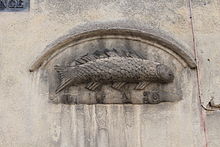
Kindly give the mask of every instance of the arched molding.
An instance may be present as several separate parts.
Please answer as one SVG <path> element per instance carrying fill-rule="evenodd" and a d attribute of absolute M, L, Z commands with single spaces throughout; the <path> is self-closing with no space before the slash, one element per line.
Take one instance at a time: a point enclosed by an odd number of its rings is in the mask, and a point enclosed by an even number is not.
<path fill-rule="evenodd" d="M 166 34 L 166 33 L 153 29 L 144 24 L 138 22 L 130 21 L 117 21 L 115 22 L 103 22 L 91 23 L 82 25 L 75 28 L 69 33 L 65 36 L 61 37 L 49 45 L 48 45 L 44 51 L 31 66 L 30 69 L 31 72 L 36 70 L 41 67 L 44 63 L 49 62 L 49 59 L 55 55 L 66 46 L 74 42 L 78 42 L 82 40 L 99 36 L 99 37 L 112 35 L 117 36 L 127 36 L 140 38 L 149 42 L 160 45 L 170 50 L 178 55 L 190 68 L 194 68 L 196 67 L 196 63 L 192 54 L 189 49 L 185 46 Z"/>

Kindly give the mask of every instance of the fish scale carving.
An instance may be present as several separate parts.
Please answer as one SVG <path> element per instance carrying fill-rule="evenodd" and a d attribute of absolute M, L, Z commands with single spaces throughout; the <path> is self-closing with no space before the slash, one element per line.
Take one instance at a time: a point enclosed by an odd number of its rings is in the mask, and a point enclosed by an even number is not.
<path fill-rule="evenodd" d="M 76 60 L 75 67 L 71 67 L 55 66 L 55 69 L 58 73 L 60 77 L 61 82 L 56 91 L 57 93 L 70 86 L 81 84 L 85 84 L 88 83 L 87 88 L 90 90 L 94 90 L 103 84 L 107 84 L 112 83 L 114 88 L 118 89 L 127 83 L 139 83 L 138 89 L 144 89 L 147 84 L 145 83 L 153 82 L 168 83 L 173 81 L 174 75 L 171 69 L 165 65 L 160 63 L 144 59 L 143 57 L 138 55 L 135 51 L 130 52 L 126 51 L 123 51 L 124 54 L 121 54 L 115 49 L 110 50 L 106 49 L 97 53 L 97 51 L 90 55 L 86 55 L 81 58 Z M 117 82 L 119 84 L 113 84 Z"/>

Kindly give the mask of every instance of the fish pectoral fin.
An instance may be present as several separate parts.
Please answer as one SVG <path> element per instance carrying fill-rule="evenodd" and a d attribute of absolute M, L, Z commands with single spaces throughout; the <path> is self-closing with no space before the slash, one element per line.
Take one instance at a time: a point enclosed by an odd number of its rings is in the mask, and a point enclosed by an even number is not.
<path fill-rule="evenodd" d="M 135 88 L 133 89 L 138 90 L 142 90 L 150 84 L 150 82 L 143 81 L 145 82 L 139 82 Z"/>
<path fill-rule="evenodd" d="M 125 82 L 116 82 L 112 84 L 112 88 L 119 90 L 127 83 Z"/>
<path fill-rule="evenodd" d="M 86 87 L 87 89 L 93 91 L 97 89 L 97 88 L 101 86 L 101 83 L 97 82 L 91 82 L 87 84 Z"/>

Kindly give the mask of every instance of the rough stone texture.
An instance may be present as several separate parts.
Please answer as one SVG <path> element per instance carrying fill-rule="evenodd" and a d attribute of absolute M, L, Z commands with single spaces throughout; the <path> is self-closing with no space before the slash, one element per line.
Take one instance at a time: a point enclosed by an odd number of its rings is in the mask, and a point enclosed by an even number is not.
<path fill-rule="evenodd" d="M 220 70 L 219 66 L 220 62 L 220 50 L 219 52 L 220 46 L 220 6 L 220 0 L 193 0 L 192 5 L 193 22 L 195 38 L 195 48 L 198 53 L 199 65 L 199 78 L 201 90 L 201 98 L 202 104 L 205 108 L 213 97 L 216 104 L 220 104 L 220 93 L 219 89 L 220 81 L 220 75 L 219 77 Z M 219 118 L 220 114 L 219 110 L 212 112 L 204 110 L 204 114 L 207 114 L 206 123 L 207 142 L 209 147 L 215 147 L 219 146 L 220 142 L 220 137 L 219 130 L 220 132 L 219 123 Z"/>
<path fill-rule="evenodd" d="M 79 105 L 75 106 L 69 105 L 54 105 L 48 101 L 48 84 L 40 82 L 46 79 L 47 73 L 41 70 L 31 73 L 28 70 L 37 57 L 41 55 L 46 46 L 61 36 L 65 35 L 76 26 L 86 23 L 125 20 L 130 19 L 140 21 L 147 24 L 153 28 L 162 30 L 183 44 L 188 45 L 193 52 L 193 42 L 192 29 L 190 23 L 190 9 L 188 0 L 159 0 L 155 1 L 147 0 L 108 0 L 104 1 L 98 0 L 67 0 L 63 1 L 57 0 L 33 0 L 31 4 L 30 12 L 10 13 L 0 13 L 0 105 L 0 146 L 19 146 L 23 147 L 34 146 L 74 146 L 78 147 L 97 146 L 110 146 L 114 147 L 127 146 L 159 146 L 167 147 L 187 146 L 202 147 L 205 143 L 202 122 L 200 118 L 200 108 L 197 91 L 196 73 L 190 69 L 185 70 L 193 80 L 188 82 L 187 76 L 183 77 L 185 81 L 190 83 L 186 90 L 188 93 L 183 101 L 177 103 L 137 106 L 139 105 Z M 210 54 L 211 62 L 217 64 L 219 51 L 217 52 L 218 43 L 219 19 L 219 9 L 218 0 L 213 1 L 206 1 L 206 6 L 203 5 L 203 1 L 193 2 L 193 12 L 197 44 L 197 48 L 202 50 L 208 54 L 200 55 L 201 60 L 205 61 L 203 67 L 210 67 L 213 72 L 205 71 L 205 68 L 200 67 L 204 74 L 216 82 L 218 78 L 218 70 L 217 66 L 206 61 L 206 56 Z M 218 132 L 212 127 L 217 126 L 218 121 L 213 117 L 208 117 L 208 137 L 213 146 L 218 145 Z M 217 87 L 218 83 L 214 84 L 211 81 L 207 84 L 211 87 Z M 216 88 L 214 97 L 218 97 L 218 89 Z M 206 81 L 207 77 L 202 76 L 204 85 Z M 202 88 L 204 96 L 207 91 Z M 205 98 L 211 97 L 208 93 Z M 213 135 L 217 137 L 212 138 Z"/>
<path fill-rule="evenodd" d="M 96 103 L 96 99 L 102 99 L 103 103 L 123 103 L 123 100 L 128 100 L 128 102 L 137 104 L 143 103 L 143 94 L 144 90 L 159 90 L 166 91 L 172 95 L 168 98 L 171 101 L 177 101 L 183 98 L 186 93 L 182 94 L 185 86 L 184 77 L 188 76 L 186 63 L 180 59 L 174 56 L 176 55 L 168 52 L 169 49 L 162 49 L 140 40 L 138 41 L 134 41 L 135 37 L 129 39 L 125 37 L 116 38 L 118 36 L 111 36 L 111 40 L 107 35 L 101 39 L 99 38 L 82 40 L 78 44 L 73 46 L 63 47 L 62 51 L 56 56 L 54 55 L 52 59 L 44 66 L 40 69 L 48 70 L 48 80 L 44 80 L 44 82 L 49 82 L 50 87 L 49 94 L 51 99 L 55 99 L 56 96 L 68 94 L 76 103 L 88 103 L 86 104 Z M 67 88 L 59 93 L 61 94 L 54 94 L 60 82 L 59 77 L 55 69 L 54 70 L 54 65 L 60 65 L 62 70 L 62 66 L 69 65 L 74 66 L 75 60 L 88 53 L 91 54 L 98 50 L 103 50 L 103 48 L 114 48 L 119 52 L 131 50 L 135 51 L 142 55 L 146 59 L 146 63 L 149 61 L 156 61 L 157 63 L 150 62 L 145 65 L 146 69 L 145 76 L 148 75 L 152 78 L 155 77 L 156 70 L 156 64 L 161 63 L 168 66 L 175 73 L 175 77 L 173 82 L 169 81 L 170 84 L 161 83 L 160 80 L 156 81 L 152 81 L 148 87 L 141 90 L 134 90 L 136 85 L 137 84 L 133 83 L 127 79 L 126 84 L 121 90 L 115 90 L 110 86 L 112 81 L 107 81 L 111 83 L 102 83 L 104 79 L 99 82 L 100 86 L 97 90 L 93 91 L 89 91 L 84 88 L 89 83 L 76 83 L 82 77 L 78 76 L 74 82 L 75 86 L 71 87 L 70 93 Z M 143 63 L 139 64 L 138 62 L 134 64 L 133 63 L 133 60 L 129 60 L 132 61 L 128 63 L 124 63 L 118 68 L 113 71 L 118 71 L 117 75 L 114 75 L 113 79 L 115 78 L 119 81 L 125 78 L 130 74 L 126 72 L 131 69 L 132 73 L 139 73 L 132 68 L 139 68 L 138 65 L 143 66 Z M 109 61 L 108 62 L 109 58 L 104 59 L 109 63 L 102 67 L 103 63 L 99 66 L 98 71 L 102 70 L 101 75 L 107 78 L 113 76 L 109 72 L 113 65 Z M 93 68 L 92 72 L 91 69 L 87 72 L 93 73 L 94 76 L 98 74 L 93 72 L 97 69 Z M 83 65 L 84 69 L 84 73 L 86 73 L 87 68 Z M 120 71 L 124 68 L 122 67 L 126 68 L 126 71 Z M 144 67 L 141 67 L 142 71 L 144 70 Z M 105 87 L 101 85 L 109 85 Z M 122 72 L 125 72 L 122 74 L 118 74 Z M 175 99 L 175 92 L 177 96 Z M 129 58 L 132 59 L 136 59 L 138 58 Z M 93 63 L 96 64 L 96 60 Z M 92 78 L 92 75 L 88 77 Z M 189 85 L 185 87 L 189 87 Z"/>

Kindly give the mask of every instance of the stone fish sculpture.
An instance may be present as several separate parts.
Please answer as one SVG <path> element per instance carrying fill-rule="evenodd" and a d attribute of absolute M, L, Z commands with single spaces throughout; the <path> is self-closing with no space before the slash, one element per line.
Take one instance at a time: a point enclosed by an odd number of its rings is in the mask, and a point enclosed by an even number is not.
<path fill-rule="evenodd" d="M 125 50 L 119 51 L 115 49 L 109 50 L 108 48 L 103 50 L 98 50 L 90 55 L 86 55 L 74 61 L 76 65 L 72 66 L 61 66 L 57 65 L 54 67 L 58 74 L 61 82 L 59 86 L 57 87 L 56 92 L 57 93 L 70 86 L 73 86 L 79 84 L 87 83 L 86 88 L 93 91 L 95 90 L 103 84 L 107 84 L 111 83 L 113 88 L 118 90 L 122 88 L 126 83 L 137 83 L 136 90 L 141 90 L 145 88 L 148 84 L 152 82 L 167 83 L 172 82 L 174 78 L 174 75 L 170 68 L 163 64 L 145 59 L 144 57 L 133 50 Z"/>

